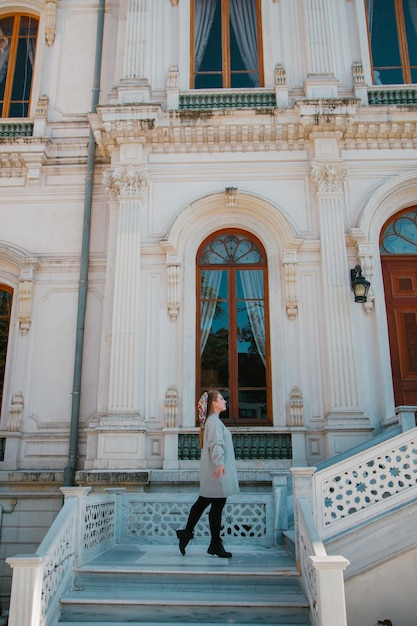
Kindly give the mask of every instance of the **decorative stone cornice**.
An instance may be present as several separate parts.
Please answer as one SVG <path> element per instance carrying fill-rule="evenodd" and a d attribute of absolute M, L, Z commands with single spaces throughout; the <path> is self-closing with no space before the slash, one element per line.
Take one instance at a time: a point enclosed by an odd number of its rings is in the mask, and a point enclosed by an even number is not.
<path fill-rule="evenodd" d="M 136 167 L 132 165 L 119 165 L 111 169 L 105 171 L 103 175 L 103 181 L 106 188 L 112 199 L 116 201 L 120 197 L 131 197 L 142 198 L 144 192 L 148 184 L 148 174 L 147 169 L 143 166 Z"/>
<path fill-rule="evenodd" d="M 319 193 L 337 193 L 343 191 L 343 186 L 348 174 L 347 166 L 343 163 L 329 163 L 313 162 L 311 170 L 311 179 L 317 186 Z"/>

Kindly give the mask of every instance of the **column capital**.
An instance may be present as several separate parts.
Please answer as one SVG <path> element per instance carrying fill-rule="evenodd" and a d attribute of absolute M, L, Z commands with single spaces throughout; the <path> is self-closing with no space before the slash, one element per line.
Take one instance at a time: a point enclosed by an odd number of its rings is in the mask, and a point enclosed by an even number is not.
<path fill-rule="evenodd" d="M 343 161 L 335 162 L 323 162 L 313 161 L 311 169 L 311 179 L 317 186 L 319 193 L 339 193 L 343 191 L 343 185 L 348 175 L 348 170 L 346 165 Z"/>
<path fill-rule="evenodd" d="M 117 200 L 121 197 L 137 198 L 142 199 L 144 192 L 148 185 L 149 180 L 148 171 L 145 166 L 135 166 L 130 164 L 128 165 L 117 165 L 113 168 L 105 171 L 103 175 L 103 181 L 109 194 L 113 200 Z"/>

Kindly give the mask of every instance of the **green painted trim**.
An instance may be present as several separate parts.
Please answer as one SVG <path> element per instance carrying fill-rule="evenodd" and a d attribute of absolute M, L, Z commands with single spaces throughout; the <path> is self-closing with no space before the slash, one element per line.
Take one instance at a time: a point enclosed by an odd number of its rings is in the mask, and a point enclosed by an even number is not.
<path fill-rule="evenodd" d="M 417 89 L 408 88 L 404 89 L 398 88 L 400 89 L 376 89 L 368 90 L 368 103 L 371 105 L 408 105 L 417 104 Z"/>
<path fill-rule="evenodd" d="M 240 92 L 231 91 L 231 92 L 205 93 L 180 94 L 179 99 L 179 110 L 202 109 L 233 109 L 272 108 L 276 107 L 276 96 L 275 92 Z"/>
<path fill-rule="evenodd" d="M 6 122 L 4 123 L 0 123 L 0 138 L 19 137 L 33 137 L 33 122 L 18 122 L 14 123 L 10 122 Z"/>
<path fill-rule="evenodd" d="M 292 459 L 292 441 L 290 433 L 254 433 L 232 433 L 235 454 L 236 460 L 263 460 Z M 178 460 L 199 460 L 201 452 L 198 447 L 199 441 L 199 437 L 198 433 L 180 433 L 178 436 Z"/>

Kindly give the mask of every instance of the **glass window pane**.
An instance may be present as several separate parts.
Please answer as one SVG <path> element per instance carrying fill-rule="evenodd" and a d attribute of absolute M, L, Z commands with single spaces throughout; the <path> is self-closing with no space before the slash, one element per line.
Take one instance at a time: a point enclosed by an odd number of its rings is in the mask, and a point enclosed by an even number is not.
<path fill-rule="evenodd" d="M 239 390 L 239 419 L 267 419 L 267 405 L 266 390 Z"/>
<path fill-rule="evenodd" d="M 397 219 L 390 223 L 383 233 L 381 239 L 381 244 L 380 248 L 381 254 L 417 254 L 417 210 L 414 210 L 400 215 Z"/>
<path fill-rule="evenodd" d="M 397 84 L 403 82 L 402 64 L 401 60 L 394 0 L 379 0 L 375 2 L 367 0 L 368 26 L 372 52 L 372 58 L 374 70 L 374 80 L 375 84 Z"/>
<path fill-rule="evenodd" d="M 221 0 L 216 0 L 208 2 L 205 0 L 194 0 L 194 54 L 195 88 L 203 87 L 207 88 L 222 87 L 222 34 L 221 21 L 222 17 L 221 8 Z M 207 72 L 220 74 L 207 74 Z"/>
<path fill-rule="evenodd" d="M 218 388 L 221 387 L 227 387 L 229 383 L 229 374 L 228 351 L 229 346 L 228 315 L 228 303 L 217 303 L 215 306 L 215 311 L 209 310 L 212 302 L 201 304 L 201 336 L 200 340 L 201 358 L 201 386 Z"/>

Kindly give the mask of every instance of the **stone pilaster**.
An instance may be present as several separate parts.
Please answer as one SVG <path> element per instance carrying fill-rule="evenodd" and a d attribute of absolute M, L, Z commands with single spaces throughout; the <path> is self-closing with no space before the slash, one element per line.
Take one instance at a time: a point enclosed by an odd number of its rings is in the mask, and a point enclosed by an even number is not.
<path fill-rule="evenodd" d="M 152 31 L 150 21 L 150 0 L 127 0 L 126 29 L 123 71 L 123 78 L 118 89 L 118 98 L 120 103 L 145 102 L 150 102 L 150 87 L 148 79 L 148 51 L 147 53 L 149 35 Z"/>
<path fill-rule="evenodd" d="M 113 313 L 112 322 L 108 409 L 111 413 L 120 411 L 136 414 L 138 410 L 139 327 L 139 301 L 140 257 L 140 217 L 143 192 L 147 185 L 147 172 L 143 166 L 136 167 L 129 165 L 127 166 L 117 166 L 105 173 L 105 182 L 113 200 L 117 200 L 119 204 L 116 245 L 114 276 Z"/>
<path fill-rule="evenodd" d="M 324 308 L 326 335 L 326 348 L 328 372 L 328 390 L 330 407 L 327 414 L 326 427 L 329 433 L 329 441 L 330 453 L 335 453 L 358 442 L 362 438 L 357 434 L 361 429 L 369 427 L 368 420 L 363 417 L 363 412 L 360 407 L 352 313 L 352 299 L 346 250 L 346 236 L 344 224 L 344 202 L 343 185 L 347 175 L 347 168 L 341 160 L 335 160 L 329 163 L 318 161 L 312 163 L 312 179 L 317 186 L 317 199 L 320 222 L 322 285 L 325 300 Z M 340 433 L 335 435 L 334 430 Z"/>

